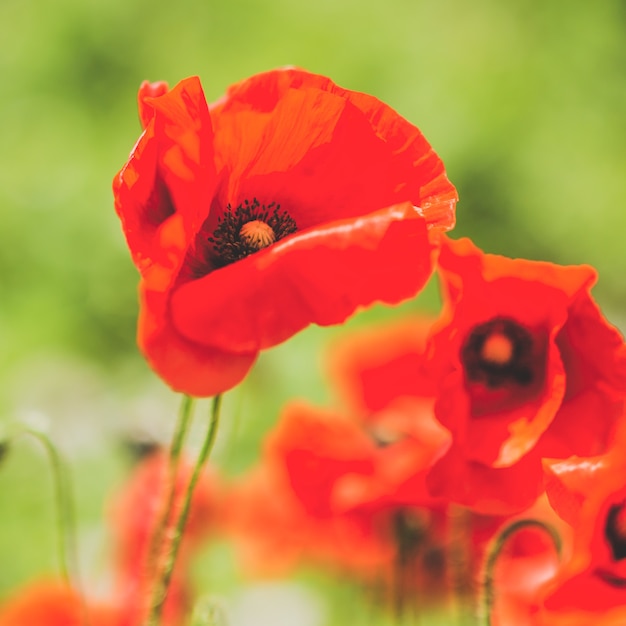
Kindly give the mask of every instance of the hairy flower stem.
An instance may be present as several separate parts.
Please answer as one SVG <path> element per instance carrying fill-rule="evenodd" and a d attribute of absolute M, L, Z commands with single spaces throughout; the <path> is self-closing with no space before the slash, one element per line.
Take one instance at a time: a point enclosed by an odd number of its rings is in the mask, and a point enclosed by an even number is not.
<path fill-rule="evenodd" d="M 469 626 L 475 624 L 476 620 L 474 602 L 475 592 L 472 579 L 470 550 L 471 532 L 471 512 L 464 507 L 453 505 L 448 508 L 449 538 L 449 550 L 448 554 L 450 569 L 449 573 L 450 579 L 449 585 L 452 596 L 452 605 L 455 623 L 459 626 Z"/>
<path fill-rule="evenodd" d="M 57 524 L 57 545 L 59 565 L 61 573 L 67 584 L 79 589 L 78 578 L 78 572 L 73 498 L 69 479 L 64 463 L 58 450 L 48 436 L 37 430 L 30 428 L 23 428 L 15 436 L 26 435 L 37 440 L 42 446 L 47 454 L 52 472 L 52 477 Z"/>
<path fill-rule="evenodd" d="M 167 473 L 167 481 L 164 492 L 165 496 L 162 507 L 159 511 L 157 521 L 151 537 L 145 569 L 149 580 L 155 580 L 158 576 L 159 554 L 172 513 L 175 498 L 178 469 L 183 446 L 191 421 L 193 413 L 194 401 L 193 397 L 185 395 L 182 400 L 170 446 Z"/>
<path fill-rule="evenodd" d="M 181 541 L 189 514 L 194 490 L 201 473 L 210 455 L 216 436 L 219 423 L 221 400 L 221 395 L 217 395 L 213 401 L 211 414 L 205 438 L 184 496 L 180 513 L 177 520 L 163 569 L 156 582 L 147 623 L 150 626 L 159 626 L 164 605 L 174 569 Z"/>
<path fill-rule="evenodd" d="M 25 435 L 33 438 L 41 444 L 47 454 L 52 472 L 52 477 L 57 524 L 57 545 L 59 565 L 61 574 L 67 585 L 73 588 L 77 593 L 80 601 L 82 617 L 81 623 L 86 626 L 90 626 L 90 620 L 87 609 L 86 601 L 79 574 L 74 499 L 69 473 L 62 457 L 54 443 L 45 433 L 32 428 L 22 427 L 16 432 L 15 437 Z"/>
<path fill-rule="evenodd" d="M 514 522 L 503 529 L 495 538 L 488 549 L 483 571 L 480 606 L 482 610 L 481 615 L 481 625 L 486 626 L 491 626 L 491 619 L 495 598 L 494 584 L 496 564 L 508 540 L 519 531 L 528 528 L 534 528 L 545 531 L 552 540 L 556 552 L 560 559 L 562 543 L 561 538 L 555 527 L 545 522 L 534 519 L 522 519 Z"/>

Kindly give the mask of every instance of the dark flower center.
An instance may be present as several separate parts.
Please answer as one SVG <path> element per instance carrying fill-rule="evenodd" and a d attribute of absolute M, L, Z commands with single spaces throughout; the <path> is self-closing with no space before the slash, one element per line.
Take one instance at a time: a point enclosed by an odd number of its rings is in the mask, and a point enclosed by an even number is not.
<path fill-rule="evenodd" d="M 461 350 L 461 358 L 468 382 L 481 383 L 490 388 L 497 388 L 510 383 L 515 383 L 521 386 L 529 386 L 533 381 L 533 339 L 531 333 L 521 325 L 511 319 L 497 317 L 474 328 L 466 339 Z"/>
<path fill-rule="evenodd" d="M 224 213 L 218 220 L 218 225 L 207 241 L 212 244 L 215 257 L 214 263 L 218 268 L 237 261 L 264 248 L 297 231 L 296 221 L 284 211 L 280 212 L 280 205 L 273 203 L 267 205 L 260 204 L 256 198 L 250 203 L 247 199 L 235 209 L 228 204 Z"/>
<path fill-rule="evenodd" d="M 606 539 L 610 547 L 613 559 L 617 561 L 626 558 L 626 501 L 613 505 L 609 510 L 606 519 L 604 531 Z"/>

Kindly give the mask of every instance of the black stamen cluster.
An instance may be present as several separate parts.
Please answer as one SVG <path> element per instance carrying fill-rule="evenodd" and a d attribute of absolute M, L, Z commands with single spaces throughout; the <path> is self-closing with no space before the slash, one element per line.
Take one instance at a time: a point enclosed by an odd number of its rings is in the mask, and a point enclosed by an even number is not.
<path fill-rule="evenodd" d="M 532 383 L 534 378 L 533 347 L 533 338 L 529 331 L 513 320 L 507 318 L 497 317 L 485 323 L 476 326 L 471 332 L 465 341 L 460 354 L 468 381 L 482 383 L 491 388 L 496 388 L 512 382 L 522 386 L 526 386 Z M 483 352 L 484 345 L 488 338 L 496 334 L 501 334 L 511 342 L 512 348 L 512 355 L 507 363 L 498 363 L 485 358 Z"/>
<path fill-rule="evenodd" d="M 297 231 L 296 221 L 284 211 L 280 212 L 280 205 L 273 202 L 267 205 L 260 204 L 255 197 L 251 202 L 246 200 L 235 209 L 228 204 L 224 213 L 218 220 L 218 225 L 207 241 L 213 245 L 216 267 L 221 267 L 242 259 L 259 250 L 255 246 L 241 237 L 240 232 L 242 227 L 245 223 L 257 220 L 262 221 L 272 228 L 277 241 Z"/>

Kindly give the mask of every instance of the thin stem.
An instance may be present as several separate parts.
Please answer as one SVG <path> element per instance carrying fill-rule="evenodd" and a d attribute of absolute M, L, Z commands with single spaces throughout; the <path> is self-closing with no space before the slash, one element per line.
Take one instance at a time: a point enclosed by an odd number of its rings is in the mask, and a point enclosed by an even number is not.
<path fill-rule="evenodd" d="M 474 600 L 474 590 L 472 581 L 470 557 L 471 525 L 471 512 L 463 506 L 453 505 L 448 508 L 449 540 L 450 590 L 452 594 L 452 606 L 455 622 L 461 626 L 465 626 L 476 623 Z"/>
<path fill-rule="evenodd" d="M 73 498 L 69 478 L 64 469 L 64 464 L 59 452 L 48 436 L 41 432 L 30 428 L 23 428 L 17 434 L 29 435 L 41 443 L 48 456 L 52 473 L 52 478 L 57 519 L 57 545 L 59 564 L 62 575 L 68 584 L 78 588 L 78 573 L 76 543 L 75 538 L 76 534 Z"/>
<path fill-rule="evenodd" d="M 482 610 L 481 621 L 485 626 L 491 626 L 491 618 L 495 597 L 494 589 L 495 569 L 498 559 L 507 542 L 514 534 L 523 529 L 533 527 L 546 532 L 551 539 L 557 554 L 560 559 L 562 544 L 561 538 L 555 527 L 545 522 L 534 519 L 522 519 L 514 522 L 505 528 L 498 534 L 488 550 L 483 573 L 481 606 Z"/>
<path fill-rule="evenodd" d="M 153 597 L 148 622 L 149 626 L 155 626 L 159 624 L 164 604 L 166 599 L 181 541 L 189 514 L 194 490 L 203 468 L 211 453 L 216 436 L 219 423 L 221 400 L 221 395 L 217 395 L 213 401 L 210 419 L 204 441 L 187 488 L 180 511 L 163 571 L 157 583 Z"/>
<path fill-rule="evenodd" d="M 171 515 L 175 497 L 177 477 L 181 454 L 193 413 L 194 401 L 193 397 L 185 395 L 182 400 L 169 450 L 167 483 L 165 489 L 166 496 L 162 507 L 159 512 L 158 517 L 150 542 L 146 564 L 146 571 L 148 575 L 148 580 L 152 580 L 157 574 L 158 561 L 159 553 Z"/>
<path fill-rule="evenodd" d="M 56 513 L 57 517 L 57 543 L 59 566 L 65 582 L 77 592 L 81 606 L 82 622 L 87 626 L 91 624 L 84 592 L 79 575 L 75 512 L 73 492 L 69 473 L 60 453 L 50 438 L 43 432 L 27 427 L 20 427 L 14 436 L 27 435 L 37 440 L 47 453 L 52 471 L 52 478 Z"/>

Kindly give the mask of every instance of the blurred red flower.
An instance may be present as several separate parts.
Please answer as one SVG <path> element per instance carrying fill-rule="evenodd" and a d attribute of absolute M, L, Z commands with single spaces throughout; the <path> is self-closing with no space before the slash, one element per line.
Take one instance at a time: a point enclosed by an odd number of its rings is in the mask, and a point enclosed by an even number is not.
<path fill-rule="evenodd" d="M 258 573 L 277 563 L 278 552 L 283 570 L 303 562 L 311 562 L 365 583 L 377 604 L 400 613 L 409 608 L 440 602 L 447 589 L 445 504 L 430 497 L 424 479 L 431 464 L 448 442 L 448 434 L 432 416 L 432 397 L 422 403 L 406 377 L 395 378 L 393 373 L 401 370 L 395 356 L 403 363 L 408 346 L 415 346 L 410 334 L 398 333 L 399 329 L 415 331 L 417 327 L 412 321 L 392 328 L 373 329 L 333 344 L 333 372 L 341 371 L 339 384 L 346 393 L 349 406 L 360 407 L 369 402 L 359 397 L 363 388 L 370 389 L 378 404 L 375 416 L 366 408 L 343 413 L 294 402 L 287 406 L 266 439 L 262 465 L 235 487 L 229 507 L 232 517 L 228 527 L 249 566 Z M 381 376 L 369 376 L 375 370 Z"/>
<path fill-rule="evenodd" d="M 231 87 L 222 99 L 208 107 L 198 78 L 185 79 L 169 92 L 164 83 L 144 84 L 139 92 L 140 117 L 146 127 L 129 159 L 114 181 L 115 202 L 134 261 L 141 273 L 138 343 L 152 366 L 174 389 L 198 396 L 214 395 L 232 387 L 244 377 L 261 350 L 276 345 L 311 323 L 326 325 L 341 323 L 359 307 L 378 301 L 394 304 L 415 294 L 429 277 L 436 233 L 453 227 L 456 192 L 445 175 L 444 166 L 417 128 L 373 97 L 340 88 L 326 78 L 295 69 L 284 69 L 257 75 Z"/>
<path fill-rule="evenodd" d="M 437 388 L 437 379 L 428 348 L 428 341 L 435 319 L 423 316 L 415 316 L 407 319 L 363 329 L 344 335 L 331 345 L 330 358 L 331 382 L 339 389 L 343 402 L 381 448 L 378 472 L 392 478 L 386 484 L 387 498 L 378 501 L 411 507 L 421 507 L 422 514 L 428 511 L 435 523 L 429 525 L 423 552 L 440 549 L 444 569 L 451 550 L 463 553 L 466 591 L 471 590 L 483 564 L 485 547 L 497 531 L 511 520 L 502 516 L 482 515 L 451 506 L 447 499 L 433 497 L 427 489 L 427 479 L 432 466 L 450 447 L 450 434 L 434 417 Z M 505 581 L 498 579 L 499 597 L 506 594 L 506 602 L 498 608 L 498 618 L 515 610 L 546 575 L 546 563 L 553 564 L 555 557 L 551 545 L 544 551 L 543 546 L 513 569 L 507 559 Z M 426 584 L 426 595 L 419 598 L 418 602 L 441 597 L 441 589 Z M 546 517 L 545 508 L 538 504 L 524 515 Z M 415 567 L 406 581 L 415 583 Z M 519 537 L 514 545 L 521 546 Z M 410 592 L 415 596 L 415 584 Z"/>
<path fill-rule="evenodd" d="M 317 411 L 302 404 L 293 404 L 286 408 L 277 426 L 267 437 L 261 464 L 233 485 L 226 500 L 225 532 L 234 538 L 246 569 L 259 574 L 283 573 L 306 561 L 343 571 L 349 571 L 367 577 L 376 574 L 382 565 L 388 562 L 393 552 L 392 544 L 379 533 L 371 514 L 355 513 L 345 501 L 353 492 L 348 486 L 348 494 L 342 493 L 342 480 L 355 471 L 367 476 L 373 473 L 373 442 L 353 423 L 344 419 L 335 420 L 329 413 Z"/>
<path fill-rule="evenodd" d="M 603 626 L 620 626 L 626 623 L 626 478 L 626 460 L 623 455 L 623 436 L 620 443 L 608 455 L 587 459 L 574 458 L 559 462 L 546 462 L 548 496 L 555 510 L 572 525 L 574 540 L 572 554 L 560 569 L 556 577 L 542 588 L 538 598 L 536 624 L 540 626 L 586 626 L 591 623 Z"/>
<path fill-rule="evenodd" d="M 427 351 L 427 341 L 434 319 L 426 316 L 417 316 L 405 319 L 397 319 L 390 323 L 368 327 L 347 333 L 332 343 L 328 361 L 329 379 L 349 413 L 365 424 L 370 424 L 399 402 L 405 403 L 410 402 L 420 406 L 423 410 L 417 413 L 433 413 L 435 398 L 435 386 Z M 412 425 L 419 428 L 419 421 L 413 417 L 410 421 Z"/>
<path fill-rule="evenodd" d="M 606 321 L 589 293 L 597 274 L 588 266 L 564 266 L 484 254 L 467 239 L 443 243 L 439 263 L 444 296 L 444 311 L 434 330 L 431 342 L 433 372 L 438 381 L 435 415 L 452 434 L 453 445 L 432 470 L 429 481 L 433 493 L 485 513 L 509 514 L 530 506 L 542 490 L 541 457 L 567 458 L 572 455 L 588 456 L 602 453 L 610 445 L 616 423 L 621 415 L 626 387 L 626 348 L 620 333 Z"/>
<path fill-rule="evenodd" d="M 149 560 L 150 540 L 166 496 L 167 456 L 160 451 L 152 454 L 136 467 L 130 479 L 113 498 L 110 504 L 110 519 L 113 532 L 114 578 L 116 586 L 112 595 L 106 602 L 96 602 L 89 598 L 84 606 L 80 595 L 67 585 L 57 581 L 44 581 L 30 584 L 17 592 L 0 607 L 0 626 L 138 626 L 144 623 L 154 582 Z M 164 606 L 162 626 L 178 626 L 185 623 L 190 611 L 192 599 L 191 586 L 188 578 L 190 554 L 218 524 L 216 503 L 218 486 L 216 476 L 205 472 L 198 481 L 191 505 L 190 514 L 181 545 L 181 551 Z M 183 460 L 177 479 L 173 509 L 157 559 L 167 550 L 174 523 L 182 505 L 183 494 L 191 474 L 191 467 Z"/>
<path fill-rule="evenodd" d="M 81 598 L 73 589 L 62 583 L 55 581 L 42 580 L 32 583 L 18 591 L 7 599 L 0 607 L 0 626 L 120 626 L 120 615 L 118 609 L 104 605 L 95 605 L 83 606 Z"/>
<path fill-rule="evenodd" d="M 185 490 L 192 473 L 191 465 L 184 460 L 181 464 L 177 478 L 174 502 L 162 543 L 159 548 L 155 563 L 149 563 L 151 539 L 165 503 L 168 459 L 164 453 L 156 452 L 147 457 L 134 471 L 131 477 L 111 500 L 109 507 L 109 514 L 113 535 L 116 586 L 115 602 L 125 610 L 118 626 L 135 626 L 144 620 L 154 582 L 154 568 L 167 551 L 175 522 L 181 509 Z M 173 626 L 184 623 L 191 604 L 191 587 L 188 577 L 190 555 L 218 524 L 218 510 L 217 505 L 219 485 L 215 474 L 205 470 L 196 486 L 191 505 L 190 512 L 164 609 L 164 623 Z"/>

